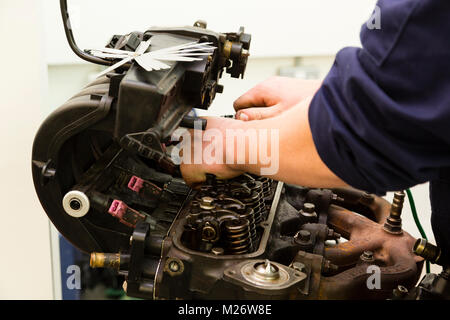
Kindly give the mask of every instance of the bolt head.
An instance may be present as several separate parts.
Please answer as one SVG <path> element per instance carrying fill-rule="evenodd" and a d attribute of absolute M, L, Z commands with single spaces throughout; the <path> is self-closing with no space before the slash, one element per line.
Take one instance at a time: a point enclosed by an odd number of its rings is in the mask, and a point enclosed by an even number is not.
<path fill-rule="evenodd" d="M 303 207 L 303 211 L 308 213 L 312 213 L 315 212 L 315 205 L 312 203 L 304 203 Z"/>
<path fill-rule="evenodd" d="M 205 210 L 210 210 L 214 209 L 214 198 L 206 196 L 204 197 L 202 197 L 200 201 L 200 208 L 204 209 Z"/>
<path fill-rule="evenodd" d="M 364 261 L 373 261 L 374 259 L 374 255 L 372 251 L 366 250 L 366 252 L 365 250 L 361 256 L 361 259 Z"/>
<path fill-rule="evenodd" d="M 215 239 L 217 234 L 215 228 L 210 225 L 206 225 L 202 230 L 202 239 L 205 240 L 211 240 Z"/>
<path fill-rule="evenodd" d="M 178 272 L 180 270 L 180 266 L 177 261 L 172 261 L 171 263 L 170 261 L 169 267 L 170 271 L 174 272 Z"/>
<path fill-rule="evenodd" d="M 311 237 L 311 233 L 307 230 L 300 230 L 297 234 L 297 239 L 303 242 L 307 242 L 309 241 Z"/>

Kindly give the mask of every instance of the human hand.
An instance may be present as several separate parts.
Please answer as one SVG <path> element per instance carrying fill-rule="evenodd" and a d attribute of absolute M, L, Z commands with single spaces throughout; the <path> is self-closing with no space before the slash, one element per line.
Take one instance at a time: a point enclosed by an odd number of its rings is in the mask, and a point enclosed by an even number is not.
<path fill-rule="evenodd" d="M 237 112 L 236 118 L 243 121 L 258 120 L 273 117 L 292 107 L 306 98 L 314 95 L 320 86 L 322 82 L 318 80 L 307 80 L 276 76 L 268 79 L 262 82 L 254 87 L 237 99 L 234 103 L 234 107 Z"/>
<path fill-rule="evenodd" d="M 206 174 L 213 174 L 219 179 L 229 179 L 238 176 L 244 172 L 227 164 L 226 157 L 226 138 L 225 131 L 236 126 L 236 123 L 243 123 L 234 119 L 207 117 L 207 126 L 205 131 L 197 130 L 189 130 L 187 135 L 183 137 L 183 148 L 181 149 L 180 156 L 182 160 L 180 167 L 181 174 L 188 185 L 195 187 L 206 180 Z M 190 141 L 185 141 L 186 138 Z"/>

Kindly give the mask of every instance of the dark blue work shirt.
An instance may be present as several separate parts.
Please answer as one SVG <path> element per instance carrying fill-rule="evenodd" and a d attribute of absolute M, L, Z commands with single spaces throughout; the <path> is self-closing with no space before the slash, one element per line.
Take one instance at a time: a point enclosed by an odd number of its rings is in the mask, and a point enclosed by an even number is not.
<path fill-rule="evenodd" d="M 362 48 L 349 47 L 341 50 L 337 55 L 333 66 L 310 105 L 309 118 L 314 141 L 320 156 L 327 166 L 344 181 L 357 188 L 383 195 L 386 191 L 401 190 L 430 180 L 433 231 L 438 245 L 450 254 L 450 0 L 380 0 L 377 5 L 380 10 L 380 29 L 370 28 L 365 23 L 361 30 Z"/>

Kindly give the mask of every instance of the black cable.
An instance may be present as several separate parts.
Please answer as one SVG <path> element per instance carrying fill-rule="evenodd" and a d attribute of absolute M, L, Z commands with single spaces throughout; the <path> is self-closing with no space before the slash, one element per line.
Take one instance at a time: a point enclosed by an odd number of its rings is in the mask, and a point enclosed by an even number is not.
<path fill-rule="evenodd" d="M 60 0 L 60 4 L 61 14 L 64 26 L 65 34 L 70 47 L 75 54 L 79 57 L 86 61 L 97 64 L 109 66 L 112 65 L 112 61 L 107 60 L 94 56 L 83 51 L 77 46 L 74 37 L 72 30 L 67 4 L 67 0 Z"/>

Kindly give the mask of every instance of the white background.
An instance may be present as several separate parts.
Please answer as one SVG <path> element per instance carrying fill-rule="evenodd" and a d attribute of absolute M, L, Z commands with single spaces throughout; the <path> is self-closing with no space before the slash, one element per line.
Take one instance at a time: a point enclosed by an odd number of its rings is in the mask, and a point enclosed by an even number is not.
<path fill-rule="evenodd" d="M 69 0 L 75 34 L 81 48 L 103 47 L 112 34 L 122 34 L 137 30 L 145 30 L 151 26 L 178 26 L 191 25 L 198 19 L 207 20 L 209 29 L 224 32 L 236 32 L 240 26 L 245 26 L 246 31 L 253 34 L 252 43 L 252 54 L 256 57 L 316 55 L 335 54 L 341 47 L 360 45 L 359 34 L 361 24 L 370 17 L 375 5 L 376 0 L 297 0 L 255 1 L 231 0 L 225 1 L 199 0 L 166 0 L 162 1 L 152 0 Z M 46 34 L 49 40 L 46 45 L 49 63 L 69 63 L 80 61 L 70 51 L 64 40 L 58 1 L 45 1 Z"/>

